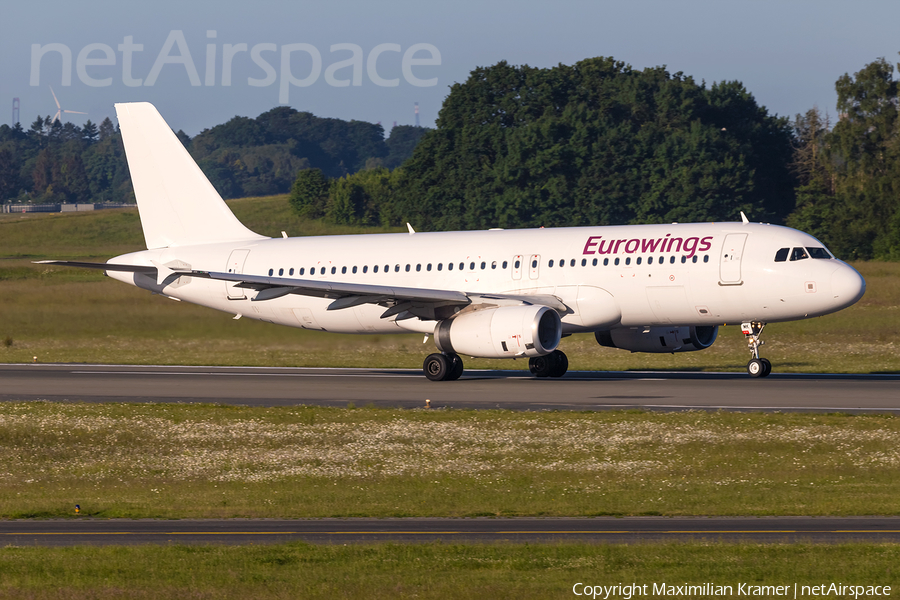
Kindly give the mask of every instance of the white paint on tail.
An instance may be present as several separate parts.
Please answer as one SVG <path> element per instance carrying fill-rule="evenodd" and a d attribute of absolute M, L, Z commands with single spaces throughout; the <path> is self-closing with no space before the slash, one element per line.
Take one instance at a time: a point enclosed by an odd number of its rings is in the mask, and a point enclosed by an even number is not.
<path fill-rule="evenodd" d="M 115 105 L 146 242 L 148 249 L 212 243 L 267 239 L 251 231 L 239 222 L 154 106 L 149 103 L 124 103 Z"/>

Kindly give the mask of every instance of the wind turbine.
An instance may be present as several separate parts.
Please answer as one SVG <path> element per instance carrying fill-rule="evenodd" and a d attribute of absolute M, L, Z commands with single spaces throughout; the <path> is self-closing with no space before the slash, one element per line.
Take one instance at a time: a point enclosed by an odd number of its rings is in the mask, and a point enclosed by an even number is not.
<path fill-rule="evenodd" d="M 53 90 L 52 91 L 52 86 L 48 86 L 54 98 L 54 100 L 58 109 L 57 112 L 51 120 L 51 124 L 56 121 L 61 121 L 61 113 L 75 114 L 79 114 L 86 115 L 87 113 L 83 112 L 67 110 L 62 109 L 58 100 Z"/>

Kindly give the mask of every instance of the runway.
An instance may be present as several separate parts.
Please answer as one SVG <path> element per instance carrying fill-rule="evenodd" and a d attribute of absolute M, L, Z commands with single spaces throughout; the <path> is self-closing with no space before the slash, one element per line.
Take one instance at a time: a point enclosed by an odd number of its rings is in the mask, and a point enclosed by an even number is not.
<path fill-rule="evenodd" d="M 428 399 L 432 408 L 540 410 L 592 410 L 638 408 L 661 410 L 719 410 L 802 411 L 866 413 L 900 413 L 900 375 L 773 374 L 766 379 L 754 379 L 743 373 L 649 372 L 570 372 L 562 379 L 536 379 L 521 371 L 469 371 L 457 382 L 429 382 L 419 370 L 295 368 L 210 367 L 48 364 L 0 365 L 0 401 L 31 400 L 99 402 L 203 402 L 257 406 L 314 405 L 344 407 L 349 405 L 410 408 L 423 407 Z"/>
<path fill-rule="evenodd" d="M 234 520 L 30 520 L 0 521 L 0 544 L 49 546 L 163 544 L 268 544 L 295 541 L 324 544 L 442 541 L 446 543 L 547 542 L 632 543 L 655 541 L 712 541 L 774 543 L 808 542 L 815 543 L 878 542 L 900 542 L 900 517 L 712 517 L 631 517 L 621 518 L 603 517 L 599 518 L 568 518 L 456 519 L 434 518 L 408 519 Z"/>

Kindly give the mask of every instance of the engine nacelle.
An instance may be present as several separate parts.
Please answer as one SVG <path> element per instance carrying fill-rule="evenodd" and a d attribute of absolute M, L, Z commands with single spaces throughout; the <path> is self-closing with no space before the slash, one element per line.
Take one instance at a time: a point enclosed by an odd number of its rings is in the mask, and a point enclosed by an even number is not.
<path fill-rule="evenodd" d="M 562 329 L 560 317 L 556 311 L 546 306 L 523 305 L 519 306 L 506 306 L 463 313 L 442 321 L 435 327 L 434 334 L 435 343 L 442 352 L 485 358 L 510 358 L 524 356 L 531 357 L 547 355 L 556 349 L 561 339 Z"/>
<path fill-rule="evenodd" d="M 596 331 L 595 336 L 599 344 L 603 346 L 624 349 L 632 352 L 667 353 L 695 351 L 708 348 L 714 343 L 717 337 L 718 326 L 657 326 L 645 328 L 620 328 L 604 331 Z"/>

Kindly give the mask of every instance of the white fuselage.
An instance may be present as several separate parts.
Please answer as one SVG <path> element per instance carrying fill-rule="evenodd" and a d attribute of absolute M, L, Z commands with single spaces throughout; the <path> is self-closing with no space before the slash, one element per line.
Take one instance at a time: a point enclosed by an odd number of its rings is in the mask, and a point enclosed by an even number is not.
<path fill-rule="evenodd" d="M 569 309 L 562 319 L 564 333 L 656 325 L 713 325 L 794 320 L 831 313 L 853 304 L 863 295 L 864 281 L 852 267 L 832 257 L 774 261 L 779 248 L 824 248 L 819 241 L 805 233 L 780 226 L 744 223 L 706 223 L 514 230 L 257 239 L 252 241 L 178 246 L 132 253 L 111 259 L 111 263 L 141 265 L 162 264 L 191 269 L 301 279 L 483 293 L 557 296 Z M 184 276 L 162 287 L 146 275 L 109 271 L 111 277 L 169 296 L 242 316 L 290 326 L 344 333 L 371 333 L 434 332 L 435 320 L 382 318 L 385 307 L 369 304 L 328 311 L 329 299 L 292 294 L 257 302 L 255 290 L 234 287 L 232 282 Z"/>

